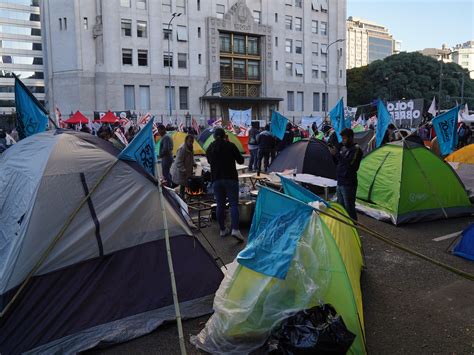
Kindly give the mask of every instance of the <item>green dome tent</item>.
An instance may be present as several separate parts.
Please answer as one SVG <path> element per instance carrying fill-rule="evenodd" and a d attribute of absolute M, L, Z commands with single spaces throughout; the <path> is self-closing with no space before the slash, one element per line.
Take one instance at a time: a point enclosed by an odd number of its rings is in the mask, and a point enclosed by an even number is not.
<path fill-rule="evenodd" d="M 213 134 L 214 132 L 214 128 L 209 128 L 205 130 L 204 130 L 199 137 L 198 140 L 204 150 L 206 151 L 209 146 L 214 140 Z M 244 154 L 245 150 L 242 144 L 239 139 L 233 132 L 226 130 L 226 133 L 230 142 L 234 143 L 242 154 Z"/>
<path fill-rule="evenodd" d="M 392 221 L 395 225 L 403 223 L 430 220 L 464 215 L 468 215 L 474 211 L 462 183 L 451 167 L 427 149 L 417 144 L 406 141 L 401 141 L 385 145 L 369 154 L 362 160 L 358 175 L 357 205 L 358 209 L 377 219 L 387 219 Z"/>

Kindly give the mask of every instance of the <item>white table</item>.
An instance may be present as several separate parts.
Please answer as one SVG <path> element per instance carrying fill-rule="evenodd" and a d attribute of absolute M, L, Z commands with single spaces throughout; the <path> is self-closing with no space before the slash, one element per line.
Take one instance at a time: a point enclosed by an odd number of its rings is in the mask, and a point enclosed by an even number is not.
<path fill-rule="evenodd" d="M 305 183 L 324 188 L 325 196 L 325 200 L 328 200 L 329 188 L 333 187 L 337 187 L 337 181 L 335 180 L 319 176 L 308 174 L 296 174 L 296 176 L 292 175 L 283 175 L 287 178 L 299 182 Z"/>
<path fill-rule="evenodd" d="M 203 170 L 210 171 L 210 165 L 208 162 L 206 157 L 200 157 L 195 159 L 196 164 L 200 171 Z M 236 170 L 239 172 L 244 172 L 248 167 L 247 165 L 243 165 L 239 164 L 236 163 Z"/>

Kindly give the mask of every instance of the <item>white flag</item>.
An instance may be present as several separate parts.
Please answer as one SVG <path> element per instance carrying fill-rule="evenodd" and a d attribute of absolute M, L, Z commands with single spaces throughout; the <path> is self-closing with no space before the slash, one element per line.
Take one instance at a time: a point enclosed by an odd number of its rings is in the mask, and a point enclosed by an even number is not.
<path fill-rule="evenodd" d="M 436 102 L 435 97 L 434 97 L 430 106 L 428 110 L 428 113 L 432 114 L 433 117 L 437 116 L 436 115 Z"/>

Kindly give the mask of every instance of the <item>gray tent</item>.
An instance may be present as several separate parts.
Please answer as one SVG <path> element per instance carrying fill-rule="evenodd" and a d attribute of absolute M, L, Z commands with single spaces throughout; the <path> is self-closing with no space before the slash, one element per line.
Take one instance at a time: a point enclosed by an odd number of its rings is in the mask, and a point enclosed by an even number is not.
<path fill-rule="evenodd" d="M 102 342 L 111 343 L 124 341 L 149 333 L 166 320 L 174 320 L 174 311 L 159 195 L 155 180 L 134 163 L 119 161 L 71 223 L 65 234 L 0 321 L 0 354 L 29 353 L 74 353 L 91 348 Z M 106 169 L 117 160 L 117 151 L 111 144 L 87 134 L 59 130 L 38 134 L 21 141 L 0 156 L 0 311 L 5 308 L 71 214 Z M 199 316 L 211 312 L 214 294 L 222 279 L 222 273 L 212 257 L 195 238 L 179 211 L 165 196 L 173 260 L 179 299 L 183 318 Z"/>

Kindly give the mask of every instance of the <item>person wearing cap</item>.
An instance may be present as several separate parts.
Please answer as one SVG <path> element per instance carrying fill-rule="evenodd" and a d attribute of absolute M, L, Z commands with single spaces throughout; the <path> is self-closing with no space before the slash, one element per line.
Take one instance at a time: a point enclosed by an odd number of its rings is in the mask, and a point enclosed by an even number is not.
<path fill-rule="evenodd" d="M 342 130 L 340 134 L 342 138 L 342 146 L 338 148 L 334 146 L 329 146 L 330 151 L 337 163 L 336 175 L 337 181 L 337 202 L 343 206 L 353 220 L 357 220 L 357 216 L 355 206 L 357 186 L 358 185 L 357 174 L 363 154 L 362 151 L 358 145 L 354 143 L 354 133 L 352 129 L 347 128 Z"/>
<path fill-rule="evenodd" d="M 158 158 L 161 159 L 161 163 L 164 181 L 164 184 L 169 187 L 172 187 L 172 177 L 170 171 L 171 167 L 173 163 L 173 141 L 169 135 L 167 135 L 167 131 L 164 125 L 160 124 L 158 127 L 158 132 L 161 137 L 160 140 L 159 153 Z"/>
<path fill-rule="evenodd" d="M 244 239 L 239 229 L 239 211 L 238 207 L 239 193 L 239 189 L 238 176 L 236 168 L 236 161 L 239 165 L 244 163 L 244 159 L 236 146 L 227 140 L 225 131 L 221 128 L 216 128 L 213 135 L 215 140 L 209 146 L 206 153 L 207 159 L 211 168 L 211 179 L 216 200 L 217 205 L 216 216 L 220 229 L 220 236 L 224 237 L 230 233 L 234 237 L 243 243 Z M 225 227 L 225 209 L 227 200 L 229 202 L 231 219 L 231 229 Z"/>

